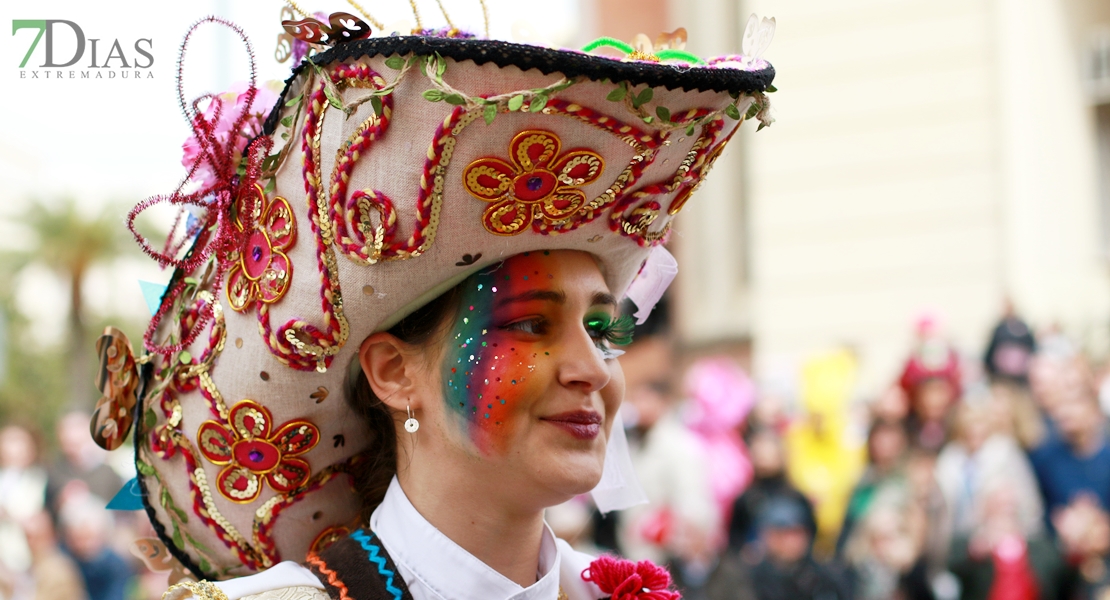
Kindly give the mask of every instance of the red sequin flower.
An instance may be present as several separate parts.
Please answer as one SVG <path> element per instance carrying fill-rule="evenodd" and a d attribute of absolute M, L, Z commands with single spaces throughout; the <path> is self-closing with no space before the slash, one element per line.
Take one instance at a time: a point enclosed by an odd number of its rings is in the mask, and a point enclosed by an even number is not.
<path fill-rule="evenodd" d="M 668 589 L 671 584 L 671 577 L 665 569 L 645 560 L 638 563 L 609 556 L 602 556 L 592 562 L 582 574 L 583 579 L 598 586 L 602 592 L 611 596 L 611 600 L 681 600 L 681 595 L 676 591 Z"/>
<path fill-rule="evenodd" d="M 302 485 L 312 473 L 307 461 L 296 457 L 312 449 L 319 440 L 318 427 L 306 421 L 296 420 L 283 424 L 272 434 L 273 420 L 269 410 L 252 400 L 243 400 L 231 408 L 228 417 L 230 427 L 211 421 L 203 422 L 199 429 L 197 437 L 200 450 L 206 459 L 217 465 L 226 465 L 217 478 L 216 486 L 220 493 L 233 502 L 250 503 L 259 496 L 263 479 L 277 492 L 288 492 Z"/>
<path fill-rule="evenodd" d="M 517 134 L 510 143 L 509 156 L 511 163 L 497 158 L 481 158 L 468 165 L 463 173 L 463 183 L 468 192 L 476 198 L 491 203 L 483 215 L 483 224 L 489 232 L 499 235 L 516 235 L 532 225 L 533 221 L 541 219 L 549 223 L 565 221 L 586 204 L 586 194 L 578 187 L 594 182 L 604 169 L 603 159 L 597 153 L 584 149 L 572 150 L 560 156 L 561 141 L 553 132 L 538 130 L 526 130 Z"/>
<path fill-rule="evenodd" d="M 249 192 L 253 197 L 240 204 L 240 208 L 253 207 L 253 214 L 247 215 L 238 214 L 233 224 L 244 236 L 243 245 L 237 254 L 232 256 L 233 263 L 229 271 L 227 294 L 230 307 L 240 312 L 250 308 L 256 300 L 266 303 L 276 302 L 285 294 L 291 281 L 293 264 L 284 251 L 291 247 L 295 241 L 296 225 L 294 214 L 287 200 L 278 196 L 268 202 L 260 185 L 255 184 Z"/>

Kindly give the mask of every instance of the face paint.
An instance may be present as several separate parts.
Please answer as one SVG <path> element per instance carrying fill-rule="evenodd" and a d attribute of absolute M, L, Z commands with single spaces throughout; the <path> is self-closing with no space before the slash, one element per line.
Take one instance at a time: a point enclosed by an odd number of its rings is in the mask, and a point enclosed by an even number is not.
<path fill-rule="evenodd" d="M 529 393 L 529 375 L 535 368 L 533 353 L 515 339 L 511 332 L 502 329 L 507 318 L 506 310 L 496 306 L 498 298 L 510 297 L 536 287 L 541 279 L 535 275 L 542 270 L 534 254 L 530 253 L 515 257 L 496 269 L 479 273 L 469 280 L 461 300 L 461 311 L 449 339 L 449 348 L 442 367 L 445 402 L 467 431 L 469 438 L 484 455 L 504 450 L 504 443 L 511 434 L 512 420 L 508 416 L 516 409 L 523 394 Z"/>

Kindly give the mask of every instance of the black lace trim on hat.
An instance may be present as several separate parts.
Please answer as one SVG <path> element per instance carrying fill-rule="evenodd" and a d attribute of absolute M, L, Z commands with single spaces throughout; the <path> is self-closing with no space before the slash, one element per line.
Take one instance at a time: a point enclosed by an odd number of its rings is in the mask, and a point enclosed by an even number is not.
<path fill-rule="evenodd" d="M 491 62 L 500 67 L 515 66 L 524 71 L 536 69 L 545 74 L 560 73 L 569 78 L 583 76 L 596 81 L 607 79 L 616 82 L 627 81 L 633 85 L 645 84 L 650 86 L 689 91 L 704 91 L 745 93 L 765 91 L 775 78 L 775 70 L 770 64 L 763 70 L 747 71 L 737 69 L 681 66 L 667 63 L 624 61 L 603 56 L 493 40 L 466 39 L 417 36 L 391 36 L 365 39 L 340 45 L 311 58 L 314 63 L 325 64 L 366 57 L 401 55 L 429 56 L 436 53 L 459 62 L 469 60 L 479 65 Z M 264 131 L 268 134 L 274 131 L 282 103 L 279 102 L 265 124 Z M 286 87 L 308 65 L 302 62 L 286 82 Z"/>

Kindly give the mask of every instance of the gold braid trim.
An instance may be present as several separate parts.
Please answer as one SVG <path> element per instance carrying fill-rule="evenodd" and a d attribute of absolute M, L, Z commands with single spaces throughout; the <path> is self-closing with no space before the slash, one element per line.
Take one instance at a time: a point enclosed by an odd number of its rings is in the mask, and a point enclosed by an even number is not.
<path fill-rule="evenodd" d="M 170 587 L 162 596 L 162 600 L 182 600 L 190 595 L 197 600 L 228 600 L 228 598 L 220 588 L 210 581 L 203 580 L 198 582 L 193 582 L 189 581 L 178 583 Z"/>

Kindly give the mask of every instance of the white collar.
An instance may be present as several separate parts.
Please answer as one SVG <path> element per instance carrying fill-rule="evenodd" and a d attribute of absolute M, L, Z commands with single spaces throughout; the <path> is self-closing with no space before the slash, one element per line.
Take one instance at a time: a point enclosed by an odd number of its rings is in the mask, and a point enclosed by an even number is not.
<path fill-rule="evenodd" d="M 456 600 L 554 600 L 559 596 L 560 554 L 554 535 L 546 524 L 542 534 L 538 569 L 539 581 L 525 588 L 505 577 L 465 550 L 438 530 L 415 509 L 394 477 L 381 504 L 371 516 L 370 527 L 378 536 L 398 567 L 412 574 L 419 584 L 445 599 Z"/>

